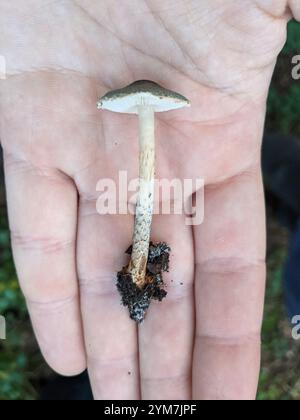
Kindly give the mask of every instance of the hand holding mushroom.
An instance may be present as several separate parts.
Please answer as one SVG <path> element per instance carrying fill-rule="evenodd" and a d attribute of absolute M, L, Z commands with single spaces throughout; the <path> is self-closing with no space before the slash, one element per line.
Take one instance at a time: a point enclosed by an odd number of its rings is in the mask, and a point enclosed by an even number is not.
<path fill-rule="evenodd" d="M 248 0 L 218 0 L 156 0 L 46 1 L 0 0 L 0 53 L 7 61 L 7 78 L 0 81 L 0 138 L 4 153 L 7 197 L 15 262 L 21 286 L 27 301 L 35 333 L 47 362 L 60 374 L 75 375 L 88 368 L 95 399 L 122 400 L 233 399 L 254 399 L 256 394 L 260 355 L 260 333 L 263 305 L 265 270 L 264 207 L 260 168 L 260 146 L 264 123 L 266 98 L 276 58 L 285 41 L 289 7 L 300 17 L 298 0 Z M 157 216 L 153 219 L 151 239 L 157 242 L 167 241 L 173 250 L 169 273 L 163 273 L 168 297 L 160 304 L 151 306 L 143 323 L 138 325 L 130 320 L 126 309 L 120 307 L 120 297 L 115 285 L 116 270 L 127 262 L 120 259 L 132 235 L 132 217 L 100 216 L 96 211 L 96 186 L 99 178 L 112 179 L 119 169 L 133 170 L 138 157 L 130 152 L 138 140 L 132 135 L 137 124 L 122 115 L 95 110 L 95 102 L 108 88 L 125 85 L 138 78 L 148 78 L 185 94 L 193 105 L 190 109 L 164 113 L 158 120 L 157 164 L 161 178 L 205 179 L 205 218 L 202 226 L 188 227 L 180 216 Z M 151 201 L 145 191 L 152 191 L 152 172 L 144 174 L 142 165 L 141 199 L 137 204 L 137 218 L 140 204 L 148 203 L 140 212 L 148 230 L 135 236 L 144 240 L 134 246 L 133 262 L 126 270 L 138 284 L 144 281 L 145 257 L 155 258 L 157 249 L 149 247 L 151 212 Z M 142 148 L 153 139 L 153 112 L 145 110 L 141 115 Z M 147 160 L 153 169 L 153 149 Z"/>

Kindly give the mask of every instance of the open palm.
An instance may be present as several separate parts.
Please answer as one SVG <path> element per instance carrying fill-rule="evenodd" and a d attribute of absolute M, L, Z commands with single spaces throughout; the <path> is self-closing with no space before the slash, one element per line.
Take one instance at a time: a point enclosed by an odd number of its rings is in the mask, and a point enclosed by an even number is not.
<path fill-rule="evenodd" d="M 28 305 L 36 335 L 46 360 L 58 372 L 69 375 L 78 373 L 88 367 L 95 399 L 250 399 L 255 398 L 260 360 L 260 331 L 263 306 L 265 267 L 264 207 L 260 168 L 260 144 L 263 130 L 266 96 L 277 55 L 285 42 L 287 17 L 282 6 L 273 16 L 250 0 L 162 1 L 158 0 L 96 1 L 90 0 L 43 2 L 37 0 L 1 2 L 1 31 L 0 50 L 7 62 L 7 79 L 0 82 L 0 136 L 5 155 L 5 167 L 12 242 L 17 270 Z M 96 111 L 96 100 L 109 89 L 118 88 L 138 79 L 150 79 L 191 99 L 192 108 L 159 115 L 157 119 L 157 178 L 205 179 L 205 220 L 201 226 L 186 226 L 184 216 L 154 216 L 152 240 L 167 241 L 172 247 L 171 269 L 166 278 L 168 297 L 161 305 L 152 304 L 144 323 L 137 327 L 129 318 L 115 287 L 116 273 L 126 262 L 125 251 L 131 241 L 134 217 L 130 215 L 99 215 L 96 210 L 96 183 L 103 178 L 118 179 L 119 170 L 128 171 L 128 179 L 136 178 L 138 173 L 137 121 L 135 117 Z"/>

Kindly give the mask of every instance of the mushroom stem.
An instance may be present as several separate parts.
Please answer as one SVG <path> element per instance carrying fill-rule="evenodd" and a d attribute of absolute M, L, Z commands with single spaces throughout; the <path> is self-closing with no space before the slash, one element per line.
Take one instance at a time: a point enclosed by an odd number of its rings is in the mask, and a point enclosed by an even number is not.
<path fill-rule="evenodd" d="M 139 159 L 139 191 L 137 200 L 133 240 L 133 245 L 130 264 L 128 268 L 134 282 L 138 287 L 142 288 L 146 282 L 145 277 L 148 258 L 151 229 L 154 201 L 154 181 L 155 159 L 155 146 L 154 123 L 154 111 L 152 107 L 146 105 L 142 105 L 138 107 L 139 123 L 139 144 L 140 148 Z"/>

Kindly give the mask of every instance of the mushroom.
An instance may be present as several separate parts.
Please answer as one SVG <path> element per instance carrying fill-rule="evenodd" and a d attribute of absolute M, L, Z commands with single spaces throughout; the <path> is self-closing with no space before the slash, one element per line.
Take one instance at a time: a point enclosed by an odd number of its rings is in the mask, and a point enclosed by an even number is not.
<path fill-rule="evenodd" d="M 151 244 L 150 239 L 154 202 L 155 141 L 155 131 L 154 113 L 167 111 L 189 106 L 189 102 L 184 96 L 164 88 L 152 81 L 139 80 L 123 88 L 108 92 L 98 101 L 98 108 L 120 113 L 139 114 L 139 143 L 140 147 L 139 160 L 139 191 L 137 199 L 132 249 L 130 249 L 131 259 L 129 265 L 118 274 L 118 287 L 122 296 L 123 304 L 129 307 L 130 315 L 135 321 L 140 322 L 144 319 L 145 312 L 149 305 L 152 297 L 161 300 L 167 293 L 159 289 L 162 284 L 161 271 L 166 271 L 168 267 L 168 259 L 170 248 L 164 243 L 156 245 Z M 147 273 L 149 262 L 152 266 L 159 263 L 161 267 L 160 273 Z M 129 294 L 136 295 L 130 299 Z M 160 277 L 153 280 L 153 276 Z"/>

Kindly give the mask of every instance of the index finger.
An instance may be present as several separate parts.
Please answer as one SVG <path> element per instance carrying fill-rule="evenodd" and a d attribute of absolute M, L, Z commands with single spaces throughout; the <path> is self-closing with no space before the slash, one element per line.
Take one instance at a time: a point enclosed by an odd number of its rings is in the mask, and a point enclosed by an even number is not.
<path fill-rule="evenodd" d="M 193 399 L 226 400 L 250 400 L 256 397 L 260 360 L 260 335 L 263 311 L 265 280 L 265 230 L 263 188 L 259 168 L 254 168 L 206 190 L 205 211 L 209 215 L 201 226 L 195 228 L 196 262 L 196 336 L 194 358 Z"/>

